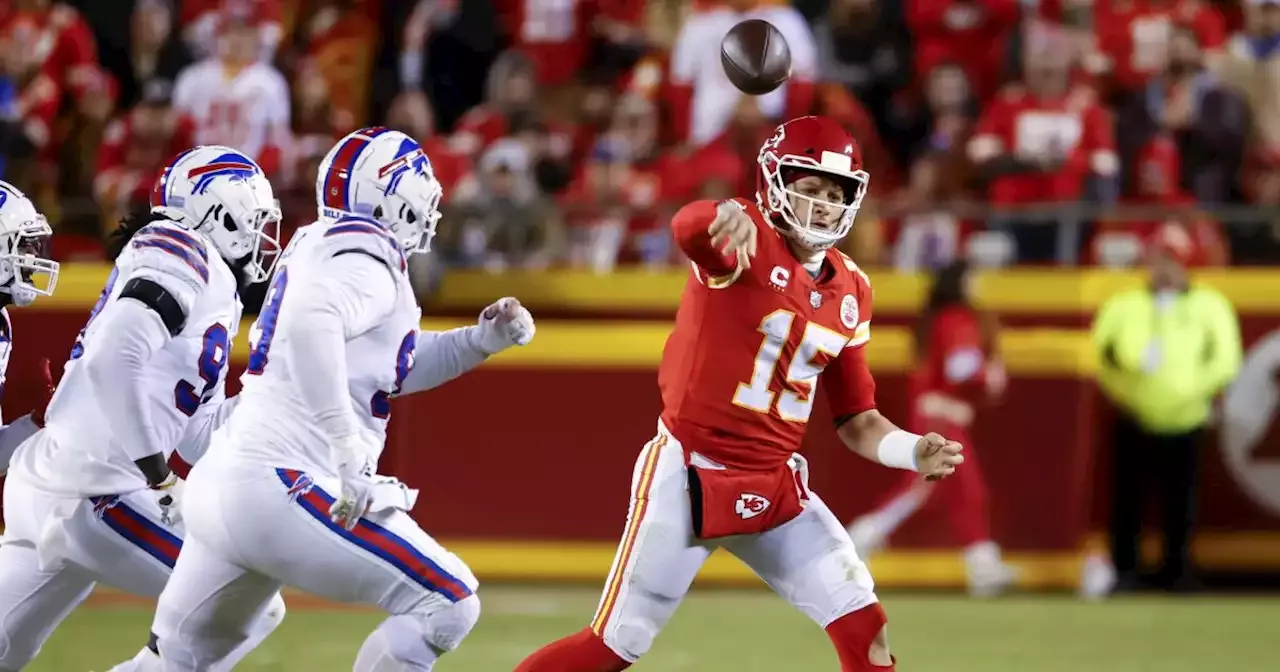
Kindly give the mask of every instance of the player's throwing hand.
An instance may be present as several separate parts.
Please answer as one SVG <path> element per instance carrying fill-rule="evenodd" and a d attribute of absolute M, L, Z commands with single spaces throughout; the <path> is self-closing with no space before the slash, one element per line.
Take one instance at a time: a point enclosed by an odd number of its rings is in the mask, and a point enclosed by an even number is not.
<path fill-rule="evenodd" d="M 727 255 L 731 254 L 736 256 L 740 269 L 750 269 L 750 259 L 755 256 L 757 249 L 757 227 L 742 206 L 737 201 L 725 200 L 718 204 L 716 217 L 708 228 L 712 246 L 719 249 Z"/>
<path fill-rule="evenodd" d="M 965 457 L 961 454 L 963 447 L 960 443 L 948 440 L 936 433 L 931 432 L 921 437 L 916 443 L 915 450 L 918 472 L 924 475 L 927 480 L 939 480 L 953 474 L 957 466 L 963 463 Z"/>

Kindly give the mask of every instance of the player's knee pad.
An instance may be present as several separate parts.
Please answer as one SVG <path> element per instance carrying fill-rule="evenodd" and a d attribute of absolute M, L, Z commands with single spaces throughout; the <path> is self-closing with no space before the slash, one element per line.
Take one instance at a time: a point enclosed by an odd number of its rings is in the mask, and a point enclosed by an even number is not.
<path fill-rule="evenodd" d="M 437 608 L 417 617 L 422 626 L 426 641 L 437 651 L 446 652 L 455 650 L 474 627 L 480 617 L 480 602 L 478 596 L 472 594 L 464 599 L 446 606 Z"/>

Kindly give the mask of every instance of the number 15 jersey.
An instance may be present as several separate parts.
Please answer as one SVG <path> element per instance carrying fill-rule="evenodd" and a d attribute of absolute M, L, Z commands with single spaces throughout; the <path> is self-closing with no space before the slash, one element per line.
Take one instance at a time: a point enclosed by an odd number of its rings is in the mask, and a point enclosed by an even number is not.
<path fill-rule="evenodd" d="M 749 216 L 759 232 L 757 253 L 746 270 L 711 247 L 706 230 L 716 217 L 717 202 L 699 200 L 678 211 L 672 224 L 676 240 L 693 261 L 693 270 L 682 295 L 674 328 L 665 345 L 659 369 L 663 423 L 685 447 L 723 465 L 747 469 L 766 469 L 779 466 L 800 448 L 820 380 L 834 417 L 853 415 L 875 408 L 874 383 L 867 368 L 864 349 L 870 337 L 871 295 L 869 280 L 849 257 L 836 250 L 827 250 L 817 279 L 790 252 L 786 239 L 767 221 L 754 204 L 738 198 L 732 202 Z"/>
<path fill-rule="evenodd" d="M 226 456 L 271 466 L 297 469 L 319 476 L 337 476 L 329 442 L 336 426 L 352 434 L 374 464 L 383 450 L 390 413 L 390 398 L 398 392 L 412 366 L 421 314 L 409 279 L 405 255 L 387 228 L 376 221 L 355 216 L 331 222 L 318 222 L 299 229 L 278 263 L 264 306 L 250 332 L 251 348 L 239 403 L 227 422 Z M 332 382 L 333 370 L 312 379 L 316 369 L 344 365 L 346 396 L 335 408 L 315 408 L 310 388 Z M 311 337 L 318 329 L 332 334 L 331 351 L 316 352 Z"/>

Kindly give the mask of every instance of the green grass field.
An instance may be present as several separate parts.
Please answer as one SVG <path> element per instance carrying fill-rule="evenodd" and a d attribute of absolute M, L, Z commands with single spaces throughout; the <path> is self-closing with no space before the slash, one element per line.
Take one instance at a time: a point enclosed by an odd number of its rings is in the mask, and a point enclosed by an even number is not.
<path fill-rule="evenodd" d="M 1204 597 L 1180 599 L 1132 598 L 1091 605 L 1066 597 L 1027 596 L 975 602 L 959 596 L 890 593 L 883 598 L 891 620 L 891 644 L 905 672 L 1167 672 L 1217 670 L 1236 672 L 1276 670 L 1278 598 Z M 633 670 L 655 672 L 838 671 L 824 633 L 769 592 L 744 590 L 694 592 L 648 654 Z M 598 600 L 596 589 L 492 586 L 481 589 L 485 614 L 461 650 L 441 660 L 439 672 L 509 672 L 524 655 L 544 642 L 584 627 Z M 312 672 L 348 670 L 363 637 L 381 618 L 377 612 L 326 607 L 298 598 L 281 628 L 238 669 L 255 671 Z M 147 606 L 107 596 L 79 610 L 57 631 L 29 672 L 85 672 L 104 669 L 134 654 L 145 637 L 151 616 Z"/>

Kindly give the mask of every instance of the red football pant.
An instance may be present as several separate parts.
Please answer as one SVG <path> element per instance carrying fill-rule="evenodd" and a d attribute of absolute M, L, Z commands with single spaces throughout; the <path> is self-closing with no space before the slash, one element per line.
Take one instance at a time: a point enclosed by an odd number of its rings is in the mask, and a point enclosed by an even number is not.
<path fill-rule="evenodd" d="M 870 658 L 869 653 L 874 642 L 886 624 L 887 619 L 881 606 L 878 602 L 841 617 L 827 626 L 826 631 L 836 649 L 841 665 L 842 672 L 893 672 L 894 664 L 891 657 L 889 665 L 876 665 Z"/>
<path fill-rule="evenodd" d="M 606 646 L 603 640 L 592 632 L 589 627 L 570 636 L 551 643 L 536 651 L 521 662 L 514 672 L 621 672 L 631 665 L 620 658 Z"/>
<path fill-rule="evenodd" d="M 991 539 L 988 488 L 970 437 L 964 431 L 954 427 L 930 429 L 963 445 L 965 462 L 957 468 L 954 474 L 929 486 L 927 498 L 920 510 L 938 507 L 933 510 L 945 519 L 957 543 L 965 547 Z M 896 499 L 907 496 L 913 489 L 921 487 L 919 473 L 903 472 L 898 484 L 880 502 L 874 510 L 880 511 L 886 508 Z M 884 530 L 887 537 L 893 530 Z"/>

